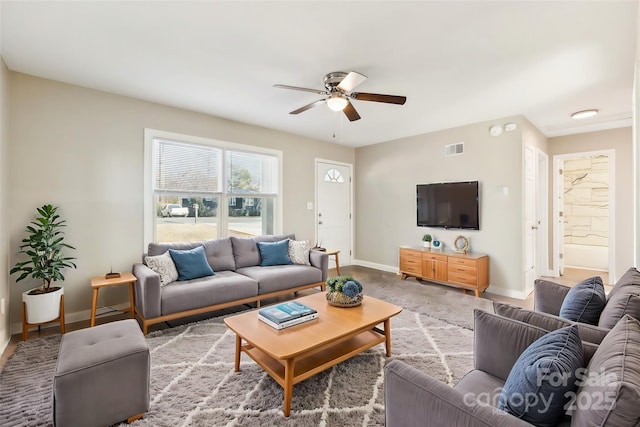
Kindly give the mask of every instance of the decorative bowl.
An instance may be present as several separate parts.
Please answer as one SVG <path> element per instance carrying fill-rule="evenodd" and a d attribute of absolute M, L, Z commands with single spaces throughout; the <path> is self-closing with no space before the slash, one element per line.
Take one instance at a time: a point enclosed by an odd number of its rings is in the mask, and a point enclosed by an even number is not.
<path fill-rule="evenodd" d="M 363 297 L 362 293 L 358 293 L 353 297 L 349 297 L 341 292 L 333 292 L 329 291 L 326 295 L 327 303 L 332 306 L 345 308 L 358 306 L 362 303 Z"/>

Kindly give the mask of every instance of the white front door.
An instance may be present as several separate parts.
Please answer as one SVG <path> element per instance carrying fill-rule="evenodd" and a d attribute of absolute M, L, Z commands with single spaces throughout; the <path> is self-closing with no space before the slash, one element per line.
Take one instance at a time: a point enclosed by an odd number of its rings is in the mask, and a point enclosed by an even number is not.
<path fill-rule="evenodd" d="M 317 184 L 316 193 L 317 197 L 316 212 L 316 225 L 317 245 L 332 250 L 339 250 L 340 267 L 351 264 L 352 228 L 352 186 L 351 182 L 352 168 L 350 164 L 338 163 L 322 160 L 316 160 L 316 180 Z M 329 268 L 334 268 L 335 264 L 332 256 Z"/>

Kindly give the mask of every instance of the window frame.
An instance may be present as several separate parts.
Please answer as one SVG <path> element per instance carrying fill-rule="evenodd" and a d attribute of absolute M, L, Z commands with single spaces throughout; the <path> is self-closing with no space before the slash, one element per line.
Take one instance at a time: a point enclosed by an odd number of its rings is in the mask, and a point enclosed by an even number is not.
<path fill-rule="evenodd" d="M 155 194 L 153 186 L 153 139 L 163 139 L 187 144 L 200 145 L 215 148 L 222 150 L 222 187 L 220 192 L 214 192 L 219 199 L 218 206 L 227 206 L 229 198 L 234 197 L 247 197 L 247 195 L 227 192 L 227 168 L 226 164 L 227 152 L 232 151 L 253 154 L 274 156 L 277 160 L 277 194 L 261 193 L 262 197 L 273 197 L 275 208 L 273 229 L 275 234 L 282 234 L 283 224 L 283 155 L 282 151 L 262 147 L 217 140 L 209 138 L 181 134 L 149 128 L 144 128 L 144 184 L 143 189 L 144 193 L 143 220 L 143 252 L 147 252 L 148 244 L 155 241 L 156 231 L 156 223 Z M 218 239 L 228 236 L 228 214 L 225 209 L 219 209 L 218 222 Z"/>

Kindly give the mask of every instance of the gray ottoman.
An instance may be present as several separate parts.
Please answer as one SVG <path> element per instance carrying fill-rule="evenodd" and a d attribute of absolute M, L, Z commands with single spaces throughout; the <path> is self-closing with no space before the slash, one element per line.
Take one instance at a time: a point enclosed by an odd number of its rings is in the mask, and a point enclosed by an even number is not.
<path fill-rule="evenodd" d="M 131 421 L 141 417 L 149 408 L 150 352 L 136 320 L 128 319 L 68 333 L 62 336 L 53 385 L 53 424 L 58 427 L 98 427 L 107 426 L 123 421 Z"/>

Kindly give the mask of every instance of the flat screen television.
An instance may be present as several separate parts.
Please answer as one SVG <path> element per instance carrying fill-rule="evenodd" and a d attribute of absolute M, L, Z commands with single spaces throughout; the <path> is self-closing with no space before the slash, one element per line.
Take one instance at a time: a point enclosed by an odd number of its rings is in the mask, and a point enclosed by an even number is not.
<path fill-rule="evenodd" d="M 417 225 L 425 227 L 438 227 L 448 229 L 464 229 L 479 230 L 479 213 L 478 180 L 468 182 L 461 182 L 418 184 L 416 189 L 417 199 Z"/>

